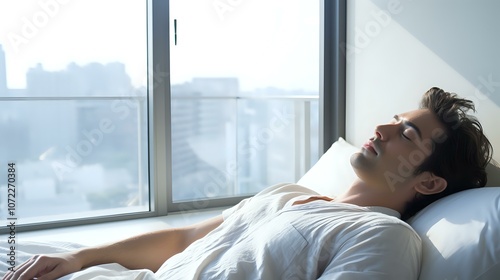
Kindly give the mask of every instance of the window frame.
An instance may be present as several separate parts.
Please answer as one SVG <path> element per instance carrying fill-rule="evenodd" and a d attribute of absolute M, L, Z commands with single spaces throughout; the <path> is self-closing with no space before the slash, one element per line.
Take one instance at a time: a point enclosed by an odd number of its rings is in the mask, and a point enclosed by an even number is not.
<path fill-rule="evenodd" d="M 321 0 L 320 33 L 320 125 L 319 134 L 321 154 L 327 151 L 330 146 L 341 137 L 345 138 L 346 132 L 346 52 L 347 45 L 346 42 L 347 0 Z"/>

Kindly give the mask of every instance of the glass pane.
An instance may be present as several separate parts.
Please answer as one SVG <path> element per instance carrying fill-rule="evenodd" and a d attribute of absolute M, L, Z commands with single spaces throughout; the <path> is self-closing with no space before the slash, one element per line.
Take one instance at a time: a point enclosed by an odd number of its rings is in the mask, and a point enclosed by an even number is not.
<path fill-rule="evenodd" d="M 123 2 L 115 0 L 97 1 L 18 1 L 11 0 L 0 2 L 0 32 L 7 35 L 4 42 L 0 41 L 0 132 L 3 136 L 0 140 L 0 178 L 7 178 L 7 163 L 15 163 L 16 216 L 20 224 L 78 218 L 149 210 L 148 170 L 147 93 L 145 89 L 147 78 L 146 2 L 141 0 Z M 0 210 L 2 220 L 6 218 L 7 200 L 3 199 L 13 187 L 4 180 L 0 184 Z M 121 13 L 115 13 L 118 6 Z M 112 13 L 113 21 L 108 18 Z"/>
<path fill-rule="evenodd" d="M 201 198 L 226 196 L 234 194 L 234 176 L 225 173 L 226 167 L 231 163 L 235 162 L 236 122 L 236 101 L 231 99 L 209 100 L 186 98 L 173 98 L 172 103 L 172 180 L 174 185 L 173 196 L 175 200 L 188 200 Z"/>
<path fill-rule="evenodd" d="M 297 181 L 318 157 L 318 137 L 319 55 L 319 1 L 294 0 L 221 1 L 213 2 L 170 0 L 172 111 L 172 152 L 178 155 L 173 157 L 173 201 L 252 194 L 272 184 Z M 174 139 L 186 137 L 197 139 L 214 153 L 204 164 L 211 172 L 200 172 L 201 168 L 190 165 L 191 171 L 177 174 L 176 166 L 181 164 L 183 155 L 187 157 L 197 153 L 192 151 L 181 152 L 185 147 Z M 210 186 L 218 192 L 198 191 L 200 184 Z M 175 124 L 180 115 L 184 115 L 185 125 Z M 175 179 L 180 177 L 188 184 L 181 184 Z M 201 117 L 197 110 L 209 112 Z"/>
<path fill-rule="evenodd" d="M 317 100 L 311 97 L 296 97 L 292 98 L 264 99 L 255 99 L 241 100 L 238 112 L 238 135 L 237 150 L 238 162 L 237 166 L 238 183 L 238 194 L 253 194 L 266 187 L 279 182 L 296 182 L 306 166 L 311 166 L 311 161 L 305 162 L 305 153 L 307 148 L 310 157 L 318 157 L 317 153 L 311 155 L 313 148 L 317 149 L 319 141 L 317 131 L 312 131 L 311 127 L 318 127 L 317 118 L 306 123 L 304 122 L 312 115 L 319 115 Z M 307 116 L 304 114 L 312 110 Z M 307 146 L 306 140 L 310 142 Z M 316 103 L 314 107 L 312 102 Z"/>

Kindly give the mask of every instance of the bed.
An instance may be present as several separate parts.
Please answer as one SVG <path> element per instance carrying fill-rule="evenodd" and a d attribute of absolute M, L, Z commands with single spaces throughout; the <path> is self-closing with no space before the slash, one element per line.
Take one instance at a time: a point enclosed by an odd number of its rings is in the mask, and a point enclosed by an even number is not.
<path fill-rule="evenodd" d="M 104 265 L 96 266 L 59 278 L 65 280 L 70 279 L 75 280 L 98 279 L 123 280 L 128 279 L 145 280 L 156 279 L 153 272 L 145 269 L 141 270 L 129 270 L 118 264 L 108 264 Z M 83 245 L 77 243 L 61 242 L 60 241 L 46 242 L 25 241 L 23 240 L 16 245 L 16 260 L 19 263 L 28 259 L 33 255 L 42 253 L 45 254 L 67 252 L 83 247 Z M 9 265 L 3 258 L 5 256 L 9 253 L 8 249 L 3 240 L 0 249 L 0 253 L 3 261 L 0 264 L 0 275 L 3 277 L 9 266 Z"/>
<path fill-rule="evenodd" d="M 424 209 L 408 221 L 422 239 L 422 249 L 423 255 L 420 279 L 424 280 L 443 279 L 451 280 L 468 279 L 500 279 L 500 186 L 500 168 L 488 166 L 488 187 L 466 191 L 452 195 L 434 203 Z M 350 156 L 359 149 L 339 138 L 318 161 L 297 183 L 310 188 L 324 195 L 334 195 L 344 191 L 356 177 L 349 163 Z M 148 270 L 129 270 L 117 264 L 109 264 L 89 268 L 67 276 L 60 279 L 134 279 L 141 280 L 156 279 L 155 274 Z M 50 253 L 70 251 L 83 246 L 75 243 L 52 242 L 48 243 L 27 241 L 22 240 L 16 249 L 16 260 L 20 262 L 25 260 L 35 253 Z M 3 239 L 0 244 L 0 254 L 2 258 L 0 265 L 0 275 L 4 274 L 8 268 L 8 262 L 3 260 L 9 252 L 8 244 Z"/>

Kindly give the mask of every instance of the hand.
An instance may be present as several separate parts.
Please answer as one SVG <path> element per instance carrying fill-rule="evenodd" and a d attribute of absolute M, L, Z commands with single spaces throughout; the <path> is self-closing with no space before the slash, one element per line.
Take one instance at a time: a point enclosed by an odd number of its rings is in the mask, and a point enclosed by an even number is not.
<path fill-rule="evenodd" d="M 82 266 L 80 262 L 73 253 L 59 253 L 61 254 L 41 255 L 35 255 L 21 265 L 14 269 L 14 272 L 10 271 L 1 279 L 6 280 L 30 280 L 37 277 L 38 280 L 49 280 L 56 279 L 65 275 L 81 270 Z"/>

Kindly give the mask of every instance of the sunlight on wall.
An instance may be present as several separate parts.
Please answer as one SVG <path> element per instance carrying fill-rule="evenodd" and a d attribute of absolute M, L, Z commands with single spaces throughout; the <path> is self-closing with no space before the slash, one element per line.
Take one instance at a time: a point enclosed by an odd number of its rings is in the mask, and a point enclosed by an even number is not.
<path fill-rule="evenodd" d="M 477 111 L 477 116 L 496 151 L 500 151 L 500 136 L 497 120 L 500 115 L 500 64 L 492 51 L 500 46 L 500 40 L 491 35 L 496 24 L 491 24 L 491 18 L 480 24 L 475 18 L 474 28 L 469 28 L 466 20 L 476 16 L 469 9 L 470 1 L 461 1 L 459 7 L 453 7 L 454 17 L 450 20 L 433 14 L 442 14 L 447 11 L 449 5 L 437 5 L 430 1 L 390 0 L 392 1 L 376 1 L 376 5 L 370 1 L 348 1 L 347 13 L 347 42 L 345 50 L 347 58 L 347 140 L 359 148 L 368 138 L 372 137 L 375 126 L 389 121 L 394 114 L 416 109 L 422 94 L 432 86 L 436 86 L 474 101 Z M 498 10 L 500 4 L 481 1 L 480 12 L 484 10 Z M 478 32 L 484 32 L 484 41 L 478 42 L 478 38 L 483 37 Z M 500 152 L 494 154 L 495 160 L 500 161 Z M 484 44 L 489 44 L 485 49 Z"/>

